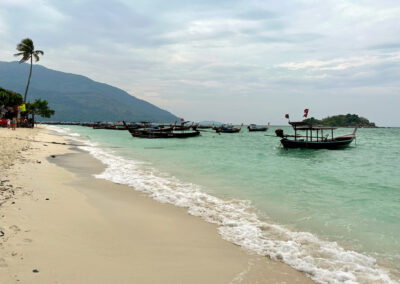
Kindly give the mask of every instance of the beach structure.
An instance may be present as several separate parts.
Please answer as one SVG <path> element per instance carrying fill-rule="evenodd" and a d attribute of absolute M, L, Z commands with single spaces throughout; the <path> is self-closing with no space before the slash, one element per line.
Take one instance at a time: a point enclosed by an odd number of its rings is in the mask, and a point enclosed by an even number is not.
<path fill-rule="evenodd" d="M 293 127 L 295 134 L 291 135 L 284 134 L 282 129 L 275 130 L 276 136 L 280 137 L 282 145 L 285 149 L 294 148 L 322 149 L 338 149 L 343 148 L 349 146 L 352 141 L 356 138 L 357 126 L 352 133 L 347 135 L 342 136 L 334 137 L 333 132 L 338 127 L 318 126 L 314 126 L 307 122 L 302 121 L 298 122 L 288 122 Z M 297 132 L 302 130 L 305 135 L 298 135 Z"/>

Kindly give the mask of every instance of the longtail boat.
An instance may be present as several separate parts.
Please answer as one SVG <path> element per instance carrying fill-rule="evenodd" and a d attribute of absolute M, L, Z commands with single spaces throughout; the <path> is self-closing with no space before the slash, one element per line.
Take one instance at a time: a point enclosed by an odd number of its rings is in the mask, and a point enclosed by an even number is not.
<path fill-rule="evenodd" d="M 123 125 L 110 125 L 96 124 L 98 125 L 93 125 L 93 129 L 99 129 L 116 130 L 127 130 L 127 128 Z"/>
<path fill-rule="evenodd" d="M 177 124 L 174 128 L 174 130 L 191 130 L 189 129 L 197 130 L 198 124 L 195 124 L 193 121 L 192 124 L 187 124 L 191 121 L 184 121 L 179 124 Z"/>
<path fill-rule="evenodd" d="M 214 125 L 204 125 L 198 124 L 197 128 L 200 129 L 210 129 L 214 127 Z"/>
<path fill-rule="evenodd" d="M 268 123 L 268 124 L 264 126 L 260 126 L 255 124 L 251 124 L 247 127 L 249 132 L 259 131 L 263 131 L 264 132 L 268 130 L 270 123 Z"/>
<path fill-rule="evenodd" d="M 305 122 L 302 121 L 298 122 L 288 122 L 293 127 L 295 134 L 293 135 L 288 135 L 284 134 L 282 129 L 275 130 L 276 135 L 281 138 L 281 143 L 285 149 L 294 148 L 322 149 L 340 149 L 349 146 L 352 141 L 356 138 L 356 132 L 358 127 L 356 126 L 353 133 L 346 135 L 335 137 L 333 135 L 333 130 L 337 129 L 337 127 L 318 126 L 313 126 L 312 124 Z M 297 132 L 300 131 L 305 131 L 305 135 L 298 135 Z M 329 138 L 329 131 L 331 136 Z M 324 136 L 324 130 L 326 134 Z"/>
<path fill-rule="evenodd" d="M 239 127 L 237 127 L 230 125 L 224 125 L 212 128 L 218 133 L 236 133 L 240 132 L 241 129 L 243 125 L 242 123 Z"/>
<path fill-rule="evenodd" d="M 125 126 L 133 137 L 152 139 L 161 138 L 184 138 L 195 137 L 200 135 L 200 132 L 197 130 L 191 131 L 181 130 L 177 130 L 179 131 L 174 130 L 175 124 L 174 125 L 170 127 L 154 128 L 144 128 L 134 129 L 130 127 L 124 122 L 123 122 Z"/>

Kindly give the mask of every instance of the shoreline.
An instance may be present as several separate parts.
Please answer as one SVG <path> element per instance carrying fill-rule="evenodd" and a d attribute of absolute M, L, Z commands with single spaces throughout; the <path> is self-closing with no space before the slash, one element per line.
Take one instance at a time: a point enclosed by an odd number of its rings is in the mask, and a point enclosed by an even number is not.
<path fill-rule="evenodd" d="M 94 158 L 88 153 L 72 148 L 68 145 L 31 142 L 30 149 L 22 152 L 20 158 L 7 172 L 8 183 L 19 189 L 10 202 L 0 207 L 2 226 L 6 237 L 0 237 L 0 249 L 3 255 L 0 260 L 0 272 L 0 282 L 11 283 L 42 283 L 53 282 L 68 283 L 79 281 L 83 283 L 131 283 L 135 281 L 142 283 L 204 282 L 217 283 L 265 282 L 272 283 L 314 283 L 310 278 L 285 264 L 253 254 L 221 238 L 217 231 L 217 226 L 206 222 L 199 218 L 188 214 L 185 209 L 155 201 L 143 193 L 134 190 L 130 187 L 94 178 L 92 174 L 101 172 L 104 168 L 100 161 Z M 37 134 L 38 140 L 65 143 L 62 137 L 48 134 L 48 130 L 40 129 Z M 36 268 L 39 272 L 33 273 Z"/>

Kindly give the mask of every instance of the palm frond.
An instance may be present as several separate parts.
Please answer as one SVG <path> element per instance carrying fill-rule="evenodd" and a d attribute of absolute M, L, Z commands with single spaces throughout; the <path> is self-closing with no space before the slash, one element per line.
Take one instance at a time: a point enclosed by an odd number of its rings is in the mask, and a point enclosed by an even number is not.
<path fill-rule="evenodd" d="M 18 51 L 23 52 L 30 52 L 31 50 L 30 48 L 24 45 L 18 45 L 17 48 Z"/>
<path fill-rule="evenodd" d="M 29 52 L 30 49 L 25 45 L 22 44 L 18 44 L 17 46 L 17 50 L 21 52 Z"/>
<path fill-rule="evenodd" d="M 35 53 L 39 55 L 40 53 L 40 55 L 44 55 L 44 52 L 41 50 L 36 50 Z"/>
<path fill-rule="evenodd" d="M 39 61 L 39 56 L 35 53 L 33 53 L 33 57 L 35 58 L 35 62 Z"/>
<path fill-rule="evenodd" d="M 18 53 L 14 54 L 14 56 L 20 56 L 26 54 L 23 52 Z"/>
<path fill-rule="evenodd" d="M 30 47 L 34 50 L 34 46 L 33 41 L 29 38 L 25 38 L 27 39 L 24 39 L 20 42 L 23 44 Z"/>
<path fill-rule="evenodd" d="M 30 55 L 24 55 L 23 58 L 18 62 L 21 63 L 28 61 L 30 59 Z"/>
<path fill-rule="evenodd" d="M 33 42 L 31 39 L 27 38 L 25 39 L 23 39 L 17 46 L 17 50 L 23 52 L 30 52 L 34 51 L 34 47 Z"/>

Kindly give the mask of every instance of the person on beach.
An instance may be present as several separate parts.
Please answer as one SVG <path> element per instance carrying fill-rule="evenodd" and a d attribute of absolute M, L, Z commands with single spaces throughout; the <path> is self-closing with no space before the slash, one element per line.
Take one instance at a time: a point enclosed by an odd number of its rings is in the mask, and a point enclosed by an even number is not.
<path fill-rule="evenodd" d="M 15 117 L 12 119 L 12 130 L 16 130 L 17 121 Z"/>
<path fill-rule="evenodd" d="M 7 119 L 7 128 L 10 129 L 11 122 L 10 119 Z"/>
<path fill-rule="evenodd" d="M 30 128 L 33 128 L 34 126 L 34 122 L 33 118 L 29 118 L 28 120 L 28 124 Z"/>

